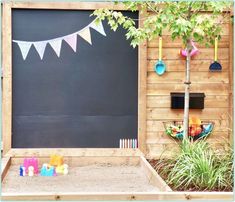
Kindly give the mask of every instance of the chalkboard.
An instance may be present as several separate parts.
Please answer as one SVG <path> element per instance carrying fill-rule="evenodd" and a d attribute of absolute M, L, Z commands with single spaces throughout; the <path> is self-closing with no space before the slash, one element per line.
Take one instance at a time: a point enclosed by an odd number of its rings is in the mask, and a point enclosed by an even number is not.
<path fill-rule="evenodd" d="M 137 48 L 133 49 L 125 37 L 125 30 L 120 28 L 115 32 L 111 31 L 107 22 L 103 22 L 106 37 L 91 28 L 92 46 L 78 35 L 77 42 L 77 52 L 73 51 L 64 40 L 62 44 L 60 57 L 56 56 L 55 51 L 47 44 L 42 61 L 33 45 L 30 49 L 27 58 L 23 60 L 19 47 L 16 43 L 12 43 L 13 70 L 12 127 L 12 148 L 119 148 L 119 138 L 137 138 L 138 72 L 138 57 Z M 47 10 L 13 9 L 12 14 L 12 40 L 36 41 L 52 39 L 73 33 L 88 25 L 95 18 L 89 16 L 93 11 L 85 10 Z M 124 12 L 128 17 L 138 18 L 138 13 Z"/>

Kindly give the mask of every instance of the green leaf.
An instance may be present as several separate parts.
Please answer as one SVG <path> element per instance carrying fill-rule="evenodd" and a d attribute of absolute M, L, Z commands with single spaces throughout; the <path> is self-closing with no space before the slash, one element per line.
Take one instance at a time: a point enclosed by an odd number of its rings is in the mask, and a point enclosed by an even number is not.
<path fill-rule="evenodd" d="M 147 16 L 141 19 L 143 27 L 135 28 L 135 21 L 127 16 L 123 16 L 122 12 L 106 9 L 98 9 L 94 11 L 92 15 L 97 16 L 97 20 L 108 20 L 108 24 L 112 30 L 116 31 L 120 25 L 122 27 L 127 31 L 126 37 L 131 40 L 131 45 L 135 46 L 142 42 L 145 39 L 151 40 L 153 38 L 161 34 L 164 29 L 168 30 L 172 33 L 171 36 L 172 39 L 179 38 L 186 46 L 187 41 L 193 37 L 197 42 L 204 45 L 213 44 L 214 39 L 216 36 L 220 36 L 222 31 L 221 26 L 216 23 L 218 16 L 220 16 L 223 10 L 231 6 L 231 2 L 225 1 L 209 1 L 205 2 L 197 1 L 185 1 L 165 2 L 163 7 L 161 2 L 147 1 L 145 2 L 128 0 L 124 2 L 119 2 L 119 4 L 123 4 L 127 10 L 135 11 L 139 9 L 141 14 L 147 9 L 151 11 Z M 202 11 L 208 11 L 213 10 L 209 15 Z M 160 2 L 162 6 L 158 6 Z"/>

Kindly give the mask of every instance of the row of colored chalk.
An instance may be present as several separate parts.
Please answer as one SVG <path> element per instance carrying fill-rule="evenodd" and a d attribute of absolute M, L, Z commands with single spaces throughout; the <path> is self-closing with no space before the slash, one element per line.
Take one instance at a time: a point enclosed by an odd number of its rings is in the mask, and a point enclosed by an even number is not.
<path fill-rule="evenodd" d="M 137 148 L 138 147 L 137 143 L 137 139 L 120 139 L 119 146 L 119 148 Z"/>

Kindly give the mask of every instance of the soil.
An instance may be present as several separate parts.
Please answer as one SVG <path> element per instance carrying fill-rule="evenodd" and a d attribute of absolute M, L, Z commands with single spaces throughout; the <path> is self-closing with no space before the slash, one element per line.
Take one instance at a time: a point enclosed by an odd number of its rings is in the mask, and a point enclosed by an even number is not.
<path fill-rule="evenodd" d="M 133 166 L 125 165 L 121 166 L 101 165 L 95 165 L 86 166 L 74 167 L 69 168 L 69 174 L 65 176 L 64 175 L 60 175 L 52 177 L 36 176 L 31 177 L 27 176 L 23 177 L 19 176 L 19 166 L 15 165 L 11 166 L 2 184 L 2 192 L 5 193 L 21 193 L 56 192 L 123 192 L 155 192 L 160 190 L 158 188 L 150 184 L 148 180 L 140 166 Z"/>

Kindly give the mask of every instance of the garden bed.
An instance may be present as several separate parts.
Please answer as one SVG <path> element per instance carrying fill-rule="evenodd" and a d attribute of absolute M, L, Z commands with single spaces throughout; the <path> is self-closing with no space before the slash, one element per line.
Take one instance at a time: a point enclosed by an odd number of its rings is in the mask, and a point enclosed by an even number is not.
<path fill-rule="evenodd" d="M 167 185 L 174 191 L 193 192 L 197 192 L 202 191 L 197 189 L 199 188 L 194 187 L 188 188 L 190 189 L 181 189 L 183 188 L 174 189 L 172 185 L 170 184 Z M 206 189 L 203 191 L 208 192 L 229 192 L 227 193 L 231 192 L 231 194 L 233 190 L 230 188 L 222 190 L 217 189 L 209 190 Z M 153 159 L 148 159 L 148 161 L 153 168 L 156 167 L 156 166 L 159 162 L 159 160 Z M 158 174 L 160 175 L 160 176 L 163 180 L 167 180 L 167 175 Z M 162 170 L 163 171 L 164 168 L 160 168 L 160 172 L 159 172 L 160 174 Z M 166 161 L 167 163 L 167 160 Z"/>
<path fill-rule="evenodd" d="M 233 147 L 228 143 L 222 144 L 220 148 L 215 148 L 211 145 L 204 139 L 198 139 L 197 141 L 193 141 L 186 138 L 181 142 L 178 143 L 179 150 L 177 152 L 171 151 L 171 156 L 165 157 L 163 156 L 157 160 L 149 160 L 149 162 L 152 166 L 172 189 L 174 191 L 190 191 L 196 192 L 201 191 L 218 192 L 223 192 L 232 193 L 234 185 L 234 163 Z"/>

